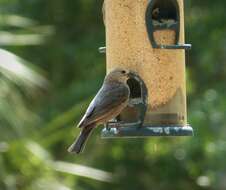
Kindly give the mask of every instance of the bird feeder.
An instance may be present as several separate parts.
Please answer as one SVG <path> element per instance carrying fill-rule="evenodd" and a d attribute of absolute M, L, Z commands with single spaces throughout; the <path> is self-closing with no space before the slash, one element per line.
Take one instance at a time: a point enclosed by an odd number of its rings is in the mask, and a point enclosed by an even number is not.
<path fill-rule="evenodd" d="M 184 9 L 183 0 L 105 0 L 104 4 L 105 14 L 106 40 L 106 47 L 100 48 L 100 52 L 106 52 L 107 64 L 107 72 L 117 68 L 128 69 L 133 73 L 128 81 L 131 93 L 129 103 L 118 117 L 108 122 L 102 132 L 102 137 L 106 138 L 123 137 L 167 136 L 189 136 L 193 135 L 193 130 L 187 123 L 185 73 L 185 51 L 191 48 L 191 44 L 184 44 Z"/>

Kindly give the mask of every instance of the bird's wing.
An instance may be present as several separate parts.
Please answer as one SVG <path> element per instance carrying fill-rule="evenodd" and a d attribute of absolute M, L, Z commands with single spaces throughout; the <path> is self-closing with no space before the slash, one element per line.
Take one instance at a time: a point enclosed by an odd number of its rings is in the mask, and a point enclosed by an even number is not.
<path fill-rule="evenodd" d="M 87 109 L 85 114 L 80 121 L 78 125 L 79 128 L 83 127 L 85 122 L 92 114 L 95 109 L 95 107 L 94 102 L 98 94 L 97 94 L 89 105 L 89 107 Z"/>
<path fill-rule="evenodd" d="M 106 116 L 107 115 L 112 112 L 112 110 L 116 109 L 119 107 L 128 100 L 129 94 L 129 90 L 127 86 L 122 83 L 115 83 L 108 85 L 104 85 L 99 91 L 93 100 L 90 104 L 84 116 L 80 122 L 78 126 L 82 127 L 92 124 L 90 123 L 95 123 Z"/>

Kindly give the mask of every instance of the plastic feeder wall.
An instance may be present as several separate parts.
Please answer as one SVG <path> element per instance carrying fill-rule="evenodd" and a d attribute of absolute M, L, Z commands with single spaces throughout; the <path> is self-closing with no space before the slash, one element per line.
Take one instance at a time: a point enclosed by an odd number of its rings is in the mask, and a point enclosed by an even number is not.
<path fill-rule="evenodd" d="M 106 48 L 100 48 L 101 52 L 106 50 L 107 66 L 107 72 L 117 68 L 123 68 L 128 69 L 134 72 L 134 76 L 128 80 L 131 92 L 130 102 L 126 109 L 116 118 L 108 123 L 102 132 L 102 138 L 127 137 L 164 136 L 189 136 L 193 135 L 193 130 L 187 123 L 186 98 L 185 73 L 185 51 L 192 46 L 188 44 L 184 44 L 184 9 L 183 0 L 105 0 L 105 16 L 106 38 Z"/>

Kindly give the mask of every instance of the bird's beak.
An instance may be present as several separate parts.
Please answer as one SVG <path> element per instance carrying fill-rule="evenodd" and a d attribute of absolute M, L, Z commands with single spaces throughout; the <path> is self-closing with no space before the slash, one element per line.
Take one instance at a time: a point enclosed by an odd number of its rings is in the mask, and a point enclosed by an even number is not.
<path fill-rule="evenodd" d="M 131 78 L 135 75 L 131 72 L 128 72 L 127 77 L 129 78 Z"/>

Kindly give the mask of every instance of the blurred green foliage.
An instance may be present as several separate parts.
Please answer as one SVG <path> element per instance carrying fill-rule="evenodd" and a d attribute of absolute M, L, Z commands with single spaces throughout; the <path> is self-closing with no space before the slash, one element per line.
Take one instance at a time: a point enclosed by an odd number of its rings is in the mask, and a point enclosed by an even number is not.
<path fill-rule="evenodd" d="M 189 121 L 195 130 L 195 138 L 162 138 L 111 140 L 100 140 L 100 129 L 95 131 L 89 141 L 85 153 L 79 156 L 69 155 L 66 150 L 79 131 L 73 127 L 84 112 L 88 104 L 100 86 L 105 73 L 105 57 L 97 52 L 97 48 L 104 45 L 105 39 L 101 13 L 102 0 L 78 0 L 74 1 L 52 0 L 0 0 L 0 47 L 23 58 L 24 60 L 6 51 L 0 50 L 0 130 L 0 190 L 7 190 L 59 190 L 81 189 L 148 190 L 152 189 L 165 190 L 194 190 L 209 189 L 222 190 L 226 189 L 226 169 L 225 165 L 226 149 L 226 90 L 225 86 L 226 76 L 226 41 L 225 2 L 221 0 L 195 0 L 186 1 L 186 41 L 193 43 L 193 48 L 190 54 L 187 69 Z M 4 64 L 2 56 L 10 56 L 9 63 L 14 64 L 25 72 L 19 72 Z M 81 165 L 97 168 L 104 171 L 94 171 L 90 168 L 86 168 L 89 172 L 85 178 L 81 172 L 86 170 Z M 114 181 L 104 180 L 112 177 L 110 173 L 114 174 Z M 97 172 L 102 172 L 98 179 Z"/>

